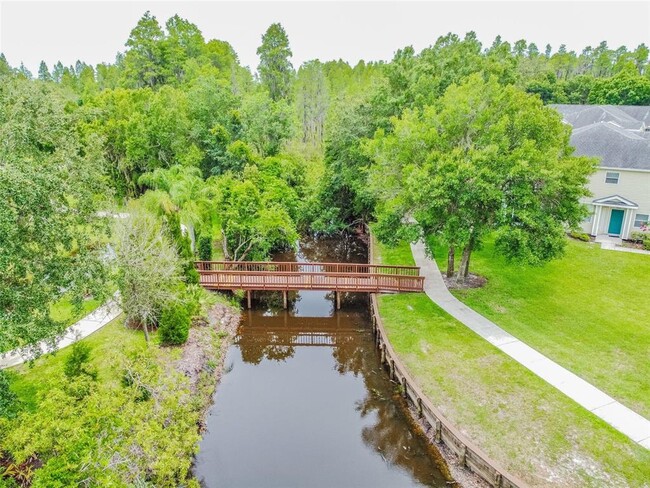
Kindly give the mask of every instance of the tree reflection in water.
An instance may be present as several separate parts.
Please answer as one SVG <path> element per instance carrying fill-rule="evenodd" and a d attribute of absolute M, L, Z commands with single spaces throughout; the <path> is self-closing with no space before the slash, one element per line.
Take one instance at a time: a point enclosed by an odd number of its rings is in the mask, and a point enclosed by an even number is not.
<path fill-rule="evenodd" d="M 332 486 L 379 487 L 445 487 L 446 483 L 424 437 L 415 433 L 392 383 L 379 363 L 368 315 L 368 296 L 343 294 L 341 311 L 334 311 L 334 293 L 306 291 L 289 294 L 289 311 L 282 310 L 282 293 L 254 293 L 254 310 L 244 312 L 236 344 L 228 351 L 233 367 L 223 379 L 215 395 L 215 402 L 208 417 L 195 468 L 196 474 L 208 487 L 225 486 L 237 487 L 266 486 L 278 488 L 305 486 L 328 488 Z M 276 261 L 321 262 L 367 262 L 366 246 L 357 239 L 340 237 L 333 239 L 304 238 L 296 252 L 275 255 Z"/>
<path fill-rule="evenodd" d="M 336 370 L 341 375 L 353 375 L 362 379 L 365 387 L 365 397 L 357 403 L 356 408 L 360 416 L 370 421 L 369 425 L 363 427 L 361 435 L 364 443 L 387 463 L 409 472 L 417 481 L 426 486 L 432 486 L 432 469 L 440 477 L 428 442 L 421 433 L 413 433 L 403 402 L 397 391 L 397 385 L 390 381 L 386 372 L 381 368 L 373 337 L 367 312 L 367 297 L 349 295 L 342 310 L 329 317 L 302 317 L 293 315 L 291 311 L 266 308 L 244 312 L 244 318 L 237 340 L 244 362 L 258 364 L 262 361 L 289 361 L 299 347 L 330 347 Z"/>

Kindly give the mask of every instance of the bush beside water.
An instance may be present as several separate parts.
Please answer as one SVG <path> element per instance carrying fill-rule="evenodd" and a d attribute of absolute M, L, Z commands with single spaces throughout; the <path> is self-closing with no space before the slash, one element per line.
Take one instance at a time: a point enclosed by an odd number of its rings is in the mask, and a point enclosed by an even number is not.
<path fill-rule="evenodd" d="M 177 345 L 185 343 L 188 338 L 191 321 L 190 313 L 188 311 L 187 307 L 180 303 L 177 303 L 163 310 L 159 323 L 159 328 L 158 330 L 161 344 L 168 345 Z"/>

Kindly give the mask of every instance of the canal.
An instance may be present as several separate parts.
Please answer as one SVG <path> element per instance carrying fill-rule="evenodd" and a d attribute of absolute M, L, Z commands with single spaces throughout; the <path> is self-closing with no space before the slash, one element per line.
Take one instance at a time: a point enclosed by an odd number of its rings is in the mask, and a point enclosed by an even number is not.
<path fill-rule="evenodd" d="M 335 310 L 333 293 L 305 291 L 290 295 L 289 310 L 283 310 L 281 294 L 256 294 L 253 310 L 244 310 L 238 333 L 226 356 L 225 370 L 206 421 L 206 428 L 195 463 L 195 474 L 206 488 L 374 487 L 448 487 L 438 467 L 436 453 L 425 438 L 414 429 L 394 384 L 381 367 L 374 344 L 368 311 L 368 297 L 361 294 L 345 294 L 340 311 Z M 367 262 L 367 247 L 358 238 L 336 239 L 303 238 L 297 252 L 278 254 L 274 260 L 305 262 Z"/>

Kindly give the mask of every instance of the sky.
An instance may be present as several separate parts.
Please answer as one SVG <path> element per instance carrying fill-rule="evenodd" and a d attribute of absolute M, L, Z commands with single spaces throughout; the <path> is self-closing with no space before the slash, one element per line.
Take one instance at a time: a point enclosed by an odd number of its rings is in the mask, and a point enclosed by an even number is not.
<path fill-rule="evenodd" d="M 317 58 L 323 61 L 340 58 L 354 65 L 360 60 L 390 60 L 397 49 L 411 45 L 418 51 L 434 43 L 439 36 L 452 32 L 462 35 L 472 29 L 485 46 L 489 46 L 497 34 L 512 42 L 522 38 L 536 43 L 541 51 L 548 42 L 556 50 L 561 43 L 578 52 L 588 45 L 596 46 L 603 39 L 612 47 L 623 45 L 633 48 L 643 42 L 650 45 L 650 1 L 513 1 L 503 2 L 485 1 L 347 2 L 325 1 L 200 1 L 196 2 L 74 1 L 46 1 L 40 2 L 0 0 L 0 49 L 13 67 L 22 63 L 35 74 L 42 59 L 51 67 L 58 60 L 69 66 L 79 59 L 89 64 L 114 61 L 116 52 L 123 51 L 130 32 L 145 11 L 150 10 L 162 24 L 176 13 L 197 25 L 207 39 L 225 40 L 233 46 L 242 64 L 255 69 L 258 63 L 256 52 L 264 32 L 271 23 L 280 22 L 288 34 L 293 55 L 292 62 L 295 67 L 308 60 Z"/>

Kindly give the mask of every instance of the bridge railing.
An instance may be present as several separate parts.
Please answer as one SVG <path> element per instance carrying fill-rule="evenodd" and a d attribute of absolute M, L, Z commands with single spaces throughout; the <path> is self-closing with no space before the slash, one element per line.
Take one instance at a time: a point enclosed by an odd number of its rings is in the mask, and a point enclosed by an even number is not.
<path fill-rule="evenodd" d="M 372 273 L 317 272 L 248 271 L 234 270 L 198 270 L 201 275 L 201 283 L 204 287 L 219 289 L 283 290 L 295 289 L 314 290 L 379 291 L 422 291 L 424 278 L 420 276 Z"/>
<path fill-rule="evenodd" d="M 296 273 L 304 274 L 308 273 L 373 274 L 399 276 L 419 276 L 420 267 L 411 266 L 401 266 L 379 265 L 360 263 L 308 263 L 286 262 L 223 261 L 198 261 L 194 264 L 199 272 L 220 271 L 255 273 L 267 272 Z"/>

